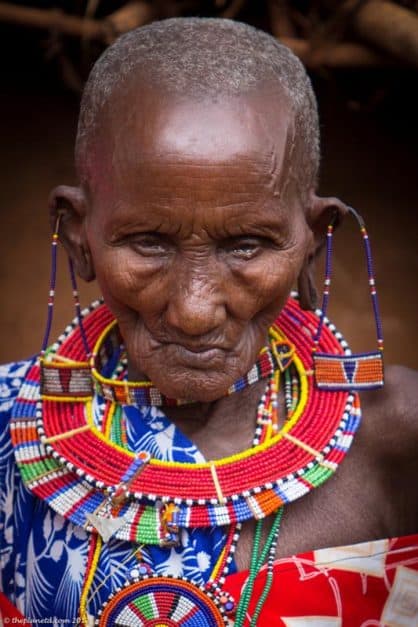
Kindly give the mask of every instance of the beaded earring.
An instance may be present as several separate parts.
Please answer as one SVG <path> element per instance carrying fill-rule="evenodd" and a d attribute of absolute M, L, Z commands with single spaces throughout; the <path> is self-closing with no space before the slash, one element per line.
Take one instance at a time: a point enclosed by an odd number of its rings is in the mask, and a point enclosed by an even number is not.
<path fill-rule="evenodd" d="M 327 313 L 331 281 L 332 267 L 332 245 L 336 216 L 332 219 L 327 232 L 325 266 L 325 277 L 322 304 L 317 331 L 314 339 L 313 352 L 314 370 L 316 385 L 319 389 L 328 390 L 347 390 L 351 391 L 373 389 L 382 387 L 384 382 L 383 369 L 383 335 L 374 276 L 370 242 L 363 218 L 352 208 L 348 207 L 349 212 L 354 216 L 360 227 L 364 245 L 368 277 L 376 329 L 378 351 L 352 354 L 349 350 L 343 355 L 322 352 L 318 352 L 318 347 Z"/>
<path fill-rule="evenodd" d="M 59 230 L 61 219 L 63 214 L 59 212 L 55 224 L 51 242 L 51 266 L 48 299 L 47 319 L 45 327 L 44 335 L 40 353 L 40 358 L 44 357 L 48 347 L 53 318 L 55 299 L 57 267 L 57 249 L 59 238 Z M 68 256 L 69 273 L 72 290 L 74 306 L 77 320 L 80 327 L 80 332 L 86 356 L 90 355 L 90 350 L 84 328 L 76 276 L 72 259 Z"/>

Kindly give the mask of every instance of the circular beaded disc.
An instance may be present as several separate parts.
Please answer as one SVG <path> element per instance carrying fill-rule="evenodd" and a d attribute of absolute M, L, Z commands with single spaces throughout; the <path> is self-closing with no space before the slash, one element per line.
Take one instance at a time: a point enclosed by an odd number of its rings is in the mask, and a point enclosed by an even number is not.
<path fill-rule="evenodd" d="M 225 627 L 227 620 L 223 609 L 212 594 L 186 580 L 158 576 L 144 579 L 129 584 L 115 593 L 106 603 L 96 621 L 97 627 Z"/>

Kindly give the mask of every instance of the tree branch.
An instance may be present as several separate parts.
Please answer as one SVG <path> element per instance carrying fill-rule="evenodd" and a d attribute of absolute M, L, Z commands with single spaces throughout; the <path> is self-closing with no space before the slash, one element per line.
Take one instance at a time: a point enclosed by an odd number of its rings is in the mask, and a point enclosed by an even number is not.
<path fill-rule="evenodd" d="M 359 8 L 353 18 L 353 25 L 356 32 L 364 41 L 368 42 L 393 55 L 397 58 L 417 67 L 418 63 L 418 14 L 386 0 L 372 0 Z"/>

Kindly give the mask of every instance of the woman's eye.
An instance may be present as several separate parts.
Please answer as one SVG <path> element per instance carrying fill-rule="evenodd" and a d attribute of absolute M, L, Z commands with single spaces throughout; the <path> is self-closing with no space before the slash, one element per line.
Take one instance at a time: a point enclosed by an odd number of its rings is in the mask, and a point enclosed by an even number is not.
<path fill-rule="evenodd" d="M 157 234 L 136 234 L 128 238 L 129 243 L 132 248 L 141 254 L 148 255 L 160 255 L 166 253 L 169 249 L 169 244 L 164 238 Z"/>
<path fill-rule="evenodd" d="M 234 256 L 245 260 L 247 259 L 251 259 L 260 253 L 263 246 L 263 242 L 258 239 L 254 239 L 243 239 L 235 240 L 229 243 L 227 247 L 227 251 Z"/>

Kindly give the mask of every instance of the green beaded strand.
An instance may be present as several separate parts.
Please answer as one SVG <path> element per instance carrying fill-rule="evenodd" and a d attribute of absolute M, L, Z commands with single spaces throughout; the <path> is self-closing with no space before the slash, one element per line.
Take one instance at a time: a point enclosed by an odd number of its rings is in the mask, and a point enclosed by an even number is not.
<path fill-rule="evenodd" d="M 122 435 L 123 429 L 123 421 L 124 419 L 121 405 L 116 405 L 115 411 L 112 420 L 110 436 L 112 441 L 119 446 L 125 447 L 124 446 Z"/>
<path fill-rule="evenodd" d="M 235 627 L 242 627 L 244 622 L 251 598 L 255 580 L 273 544 L 277 538 L 279 532 L 280 524 L 283 514 L 283 506 L 277 512 L 271 529 L 261 555 L 258 556 L 261 539 L 263 520 L 257 520 L 256 527 L 250 564 L 249 575 L 245 588 L 237 607 L 235 622 Z M 260 613 L 263 605 L 267 597 L 271 585 L 266 591 L 267 585 L 267 581 L 256 608 L 256 612 Z"/>
<path fill-rule="evenodd" d="M 257 627 L 257 623 L 258 619 L 272 586 L 273 580 L 273 572 L 271 568 L 269 562 L 269 570 L 268 570 L 265 584 L 256 606 L 253 616 L 251 620 L 250 627 Z M 275 518 L 272 528 L 273 535 L 270 550 L 273 546 L 275 551 L 277 538 L 279 531 L 280 526 L 284 511 L 284 507 L 281 507 L 278 511 Z M 270 555 L 271 559 L 273 560 L 274 556 Z"/>
<path fill-rule="evenodd" d="M 268 572 L 265 585 L 259 599 L 252 618 L 250 623 L 250 627 L 256 627 L 259 616 L 266 600 L 271 589 L 273 581 L 273 572 Z"/>
<path fill-rule="evenodd" d="M 256 528 L 254 536 L 254 540 L 250 564 L 249 575 L 243 595 L 241 597 L 236 610 L 235 627 L 242 627 L 248 607 L 255 578 L 257 574 L 257 569 L 258 555 L 262 532 L 263 520 L 258 520 L 256 524 Z"/>

